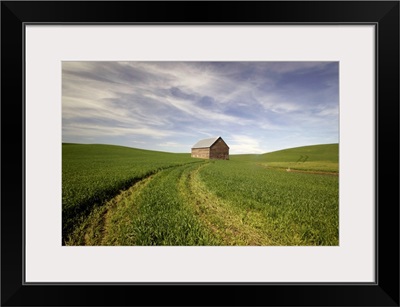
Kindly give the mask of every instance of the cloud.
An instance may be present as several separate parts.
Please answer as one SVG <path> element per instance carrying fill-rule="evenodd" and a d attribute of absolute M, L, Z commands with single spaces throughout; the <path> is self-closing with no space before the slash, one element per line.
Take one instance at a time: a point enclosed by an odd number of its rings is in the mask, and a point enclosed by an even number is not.
<path fill-rule="evenodd" d="M 230 143 L 229 144 L 230 149 L 230 153 L 237 154 L 252 153 L 256 153 L 260 154 L 265 152 L 265 149 L 261 146 L 261 142 L 259 139 L 247 136 L 248 135 L 232 135 L 229 139 Z"/>
<path fill-rule="evenodd" d="M 102 125 L 95 125 L 84 123 L 86 124 L 72 124 L 67 127 L 63 127 L 63 133 L 71 134 L 78 136 L 94 137 L 99 136 L 115 136 L 134 135 L 147 136 L 156 138 L 160 138 L 165 137 L 171 134 L 171 132 L 154 129 L 147 127 L 139 127 L 135 128 L 125 127 L 121 127 Z"/>
<path fill-rule="evenodd" d="M 271 147 L 271 141 L 280 144 L 275 135 L 291 135 L 295 133 L 314 135 L 317 131 L 333 135 L 338 131 L 338 64 L 334 62 L 131 62 L 67 62 L 62 64 L 62 104 L 63 140 L 82 142 L 90 140 L 128 146 L 134 144 L 143 148 L 162 148 L 173 151 L 179 149 L 183 150 L 199 138 L 220 135 L 231 140 L 232 152 L 262 152 L 267 150 L 265 136 L 270 136 L 268 146 Z"/>

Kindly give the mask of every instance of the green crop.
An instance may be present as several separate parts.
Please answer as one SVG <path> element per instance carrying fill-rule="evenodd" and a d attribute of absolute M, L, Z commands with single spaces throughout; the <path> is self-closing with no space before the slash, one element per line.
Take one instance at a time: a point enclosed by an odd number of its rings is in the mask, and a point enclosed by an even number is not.
<path fill-rule="evenodd" d="M 209 191 L 238 210 L 243 216 L 243 221 L 263 231 L 270 240 L 272 245 L 338 245 L 338 201 L 339 197 L 337 176 L 285 172 L 265 168 L 255 163 L 235 161 L 216 161 L 201 169 L 200 176 Z M 254 221 L 251 220 L 250 216 L 254 216 Z"/>
<path fill-rule="evenodd" d="M 62 176 L 62 203 L 63 245 L 146 245 L 220 245 L 339 245 L 339 197 L 337 169 L 337 145 L 327 145 L 301 148 L 263 155 L 251 155 L 231 156 L 231 160 L 225 161 L 204 160 L 191 158 L 189 154 L 177 154 L 142 150 L 118 146 L 63 144 Z M 301 172 L 287 170 L 285 165 L 304 165 Z"/>
<path fill-rule="evenodd" d="M 101 145 L 91 145 L 63 144 L 62 149 L 62 208 L 63 230 L 63 240 L 65 241 L 68 236 L 77 225 L 85 220 L 86 218 L 95 207 L 100 206 L 106 201 L 110 199 L 120 191 L 126 189 L 135 183 L 152 174 L 169 167 L 195 162 L 188 154 L 176 154 L 143 150 L 117 146 Z"/>

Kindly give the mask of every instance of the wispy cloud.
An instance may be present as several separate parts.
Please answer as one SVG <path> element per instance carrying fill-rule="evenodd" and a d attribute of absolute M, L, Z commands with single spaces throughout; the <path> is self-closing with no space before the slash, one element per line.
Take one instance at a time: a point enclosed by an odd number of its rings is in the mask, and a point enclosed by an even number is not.
<path fill-rule="evenodd" d="M 62 97 L 63 142 L 83 142 L 115 144 L 149 149 L 179 152 L 189 152 L 191 146 L 199 139 L 219 135 L 228 142 L 232 153 L 259 153 L 288 147 L 321 143 L 338 142 L 339 93 L 338 84 L 338 63 L 334 62 L 68 62 L 63 62 Z"/>

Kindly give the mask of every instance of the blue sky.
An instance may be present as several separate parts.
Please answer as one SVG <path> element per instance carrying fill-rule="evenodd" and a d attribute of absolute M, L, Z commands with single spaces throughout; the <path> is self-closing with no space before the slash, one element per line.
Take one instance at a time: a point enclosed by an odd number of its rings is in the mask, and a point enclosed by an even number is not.
<path fill-rule="evenodd" d="M 229 146 L 231 154 L 252 153 L 263 153 L 292 147 L 339 142 L 339 62 L 112 62 L 67 62 L 62 63 L 62 142 L 109 144 L 171 152 L 190 152 L 191 147 L 200 139 L 221 136 Z"/>

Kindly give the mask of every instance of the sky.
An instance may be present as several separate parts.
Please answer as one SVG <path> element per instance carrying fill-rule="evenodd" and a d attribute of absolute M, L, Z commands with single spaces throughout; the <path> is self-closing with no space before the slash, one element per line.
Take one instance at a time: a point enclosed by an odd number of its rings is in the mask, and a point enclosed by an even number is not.
<path fill-rule="evenodd" d="M 197 140 L 221 136 L 230 148 L 230 154 L 263 153 L 295 147 L 339 142 L 339 62 L 150 62 L 136 61 L 126 62 L 64 61 L 62 65 L 62 141 L 71 143 L 108 144 L 161 151 L 189 153 Z"/>

